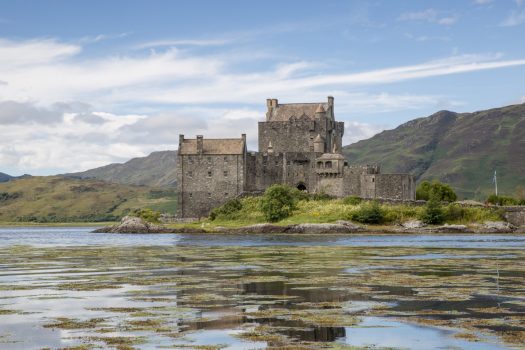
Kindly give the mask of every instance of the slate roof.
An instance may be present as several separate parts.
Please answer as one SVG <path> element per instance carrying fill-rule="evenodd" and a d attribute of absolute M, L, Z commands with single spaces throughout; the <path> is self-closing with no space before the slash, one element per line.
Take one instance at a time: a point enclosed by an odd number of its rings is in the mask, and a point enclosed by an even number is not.
<path fill-rule="evenodd" d="M 242 138 L 237 139 L 203 139 L 203 154 L 216 155 L 242 155 L 244 152 L 244 142 Z M 181 145 L 179 150 L 179 154 L 187 155 L 190 154 L 198 154 L 197 149 L 197 139 L 184 139 Z"/>
<path fill-rule="evenodd" d="M 325 111 L 329 108 L 327 103 L 298 103 L 294 104 L 278 104 L 277 107 L 273 107 L 269 115 L 268 121 L 288 121 L 292 117 L 300 118 L 304 115 L 313 120 L 315 118 L 315 114 L 317 110 L 321 110 Z"/>

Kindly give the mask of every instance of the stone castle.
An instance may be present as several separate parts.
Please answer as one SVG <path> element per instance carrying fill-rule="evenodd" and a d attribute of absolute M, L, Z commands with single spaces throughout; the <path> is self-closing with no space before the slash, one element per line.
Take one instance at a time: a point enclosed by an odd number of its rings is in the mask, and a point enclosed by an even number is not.
<path fill-rule="evenodd" d="M 240 138 L 224 139 L 206 139 L 198 135 L 196 139 L 185 139 L 183 134 L 179 136 L 177 175 L 178 207 L 178 216 L 183 218 L 207 216 L 214 207 L 219 206 L 227 200 L 246 193 L 260 193 L 273 184 L 285 184 L 310 192 L 322 192 L 336 197 L 357 196 L 364 198 L 373 198 L 407 200 L 415 200 L 415 177 L 409 174 L 381 174 L 379 166 L 349 164 L 341 152 L 344 123 L 335 120 L 334 109 L 334 98 L 329 96 L 326 103 L 312 103 L 280 104 L 277 99 L 267 99 L 266 120 L 258 123 L 258 152 L 248 152 L 245 133 Z"/>

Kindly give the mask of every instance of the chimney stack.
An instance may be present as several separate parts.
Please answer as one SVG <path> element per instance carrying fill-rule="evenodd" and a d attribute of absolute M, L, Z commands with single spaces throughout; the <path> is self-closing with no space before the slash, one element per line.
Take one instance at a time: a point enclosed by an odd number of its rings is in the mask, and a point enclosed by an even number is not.
<path fill-rule="evenodd" d="M 332 107 L 333 109 L 334 101 L 334 97 L 330 96 L 328 96 L 328 105 Z"/>
<path fill-rule="evenodd" d="M 197 135 L 197 152 L 198 154 L 202 154 L 203 152 L 203 136 L 201 135 Z"/>
<path fill-rule="evenodd" d="M 184 136 L 183 134 L 179 134 L 179 151 L 181 150 L 182 144 L 184 140 Z"/>

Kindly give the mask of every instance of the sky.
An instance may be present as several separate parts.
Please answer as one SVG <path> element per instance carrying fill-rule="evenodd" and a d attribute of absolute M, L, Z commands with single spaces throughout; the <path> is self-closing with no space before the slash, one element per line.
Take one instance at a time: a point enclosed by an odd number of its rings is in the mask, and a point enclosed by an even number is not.
<path fill-rule="evenodd" d="M 525 0 L 453 0 L 290 1 L 114 0 L 110 1 L 0 0 L 0 172 L 16 175 L 24 174 L 45 175 L 85 170 L 146 155 L 153 151 L 176 150 L 179 136 L 237 137 L 246 132 L 250 150 L 257 150 L 257 121 L 265 120 L 266 98 L 278 98 L 280 103 L 324 102 L 329 95 L 334 96 L 336 118 L 345 122 L 344 144 L 352 143 L 415 118 L 424 117 L 443 109 L 469 112 L 525 102 Z"/>

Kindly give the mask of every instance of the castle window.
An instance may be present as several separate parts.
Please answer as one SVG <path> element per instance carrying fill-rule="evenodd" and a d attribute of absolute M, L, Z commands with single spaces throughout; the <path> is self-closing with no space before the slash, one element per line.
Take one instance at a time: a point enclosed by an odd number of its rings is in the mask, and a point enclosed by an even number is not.
<path fill-rule="evenodd" d="M 188 158 L 189 163 L 192 164 L 193 164 L 193 158 L 194 157 L 190 156 Z"/>
<path fill-rule="evenodd" d="M 211 157 L 207 157 L 208 164 L 209 163 L 211 163 L 211 159 L 212 161 Z"/>
<path fill-rule="evenodd" d="M 187 175 L 189 176 L 187 177 L 192 177 L 193 175 L 192 171 L 188 171 Z"/>
<path fill-rule="evenodd" d="M 228 156 L 224 156 L 224 158 L 223 158 L 226 163 L 228 160 Z"/>
<path fill-rule="evenodd" d="M 325 164 L 325 168 L 331 169 L 332 167 L 332 163 L 331 161 L 327 161 Z"/>
<path fill-rule="evenodd" d="M 212 171 L 208 171 L 208 177 L 212 177 Z"/>
<path fill-rule="evenodd" d="M 193 197 L 192 193 L 189 193 L 189 198 L 192 198 Z"/>
<path fill-rule="evenodd" d="M 318 163 L 317 161 L 317 168 L 321 169 L 322 167 L 323 169 L 323 162 L 319 161 Z"/>
<path fill-rule="evenodd" d="M 375 182 L 375 178 L 372 178 L 372 182 Z"/>
<path fill-rule="evenodd" d="M 277 165 L 278 167 L 279 163 L 276 159 L 275 164 L 276 167 Z"/>
<path fill-rule="evenodd" d="M 229 193 L 224 193 L 225 198 L 226 197 L 229 196 Z"/>
<path fill-rule="evenodd" d="M 211 198 L 212 194 L 211 196 L 211 192 L 208 193 L 208 198 Z"/>
<path fill-rule="evenodd" d="M 226 177 L 228 176 L 228 171 L 224 171 L 223 173 L 225 178 Z"/>

